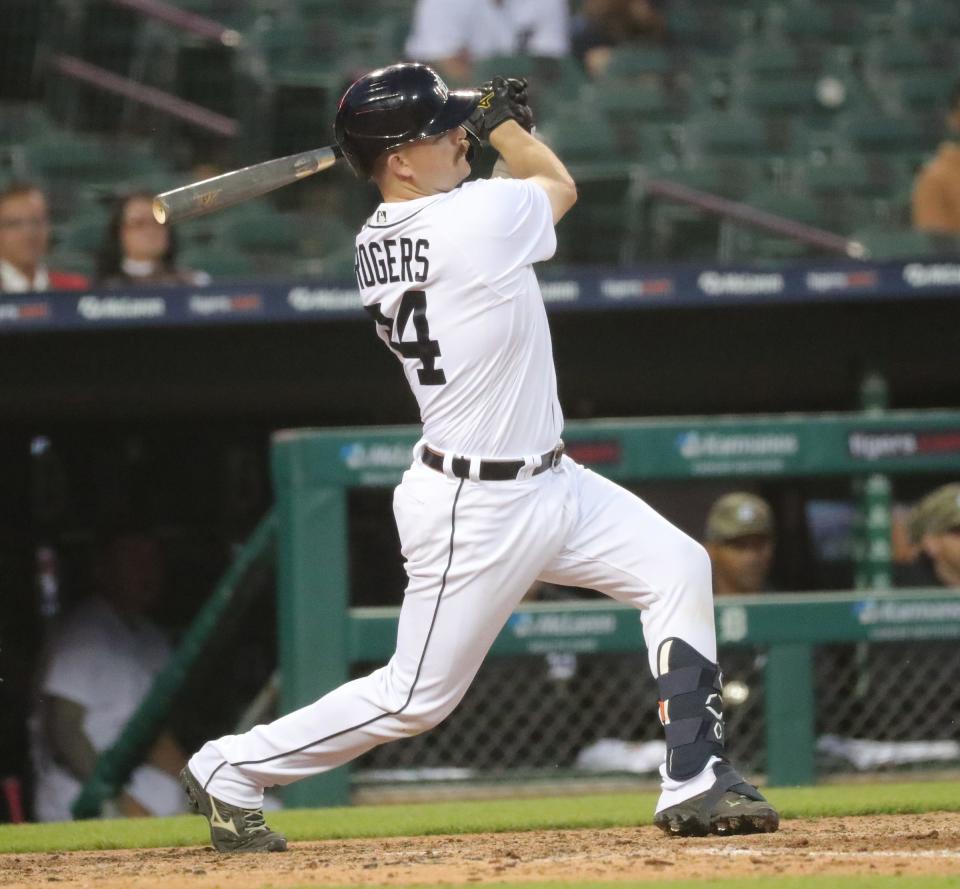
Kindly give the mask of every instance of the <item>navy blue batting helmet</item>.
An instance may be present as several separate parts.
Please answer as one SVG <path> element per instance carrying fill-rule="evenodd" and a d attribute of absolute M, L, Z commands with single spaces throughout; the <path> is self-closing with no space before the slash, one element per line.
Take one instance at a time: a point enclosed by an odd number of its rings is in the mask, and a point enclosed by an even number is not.
<path fill-rule="evenodd" d="M 373 71 L 360 78 L 349 87 L 340 102 L 334 125 L 336 141 L 353 169 L 361 178 L 370 178 L 375 160 L 384 152 L 432 135 L 438 135 L 464 123 L 476 108 L 481 96 L 478 90 L 450 91 L 437 73 L 429 66 L 417 63 L 401 63 Z"/>

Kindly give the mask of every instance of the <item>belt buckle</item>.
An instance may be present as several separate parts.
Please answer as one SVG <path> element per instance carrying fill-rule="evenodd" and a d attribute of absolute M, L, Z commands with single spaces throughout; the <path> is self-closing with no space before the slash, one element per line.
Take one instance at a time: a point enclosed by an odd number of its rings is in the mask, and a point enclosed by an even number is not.
<path fill-rule="evenodd" d="M 550 467 L 550 468 L 555 471 L 559 469 L 565 448 L 565 444 L 561 438 L 552 453 Z"/>

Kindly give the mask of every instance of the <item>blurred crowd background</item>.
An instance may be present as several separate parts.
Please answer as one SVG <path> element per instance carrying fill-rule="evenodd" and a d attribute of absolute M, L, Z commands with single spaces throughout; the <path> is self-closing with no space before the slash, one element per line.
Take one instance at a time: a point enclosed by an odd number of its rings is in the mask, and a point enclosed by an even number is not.
<path fill-rule="evenodd" d="M 51 221 L 51 265 L 103 280 L 112 276 L 97 261 L 109 247 L 116 198 L 132 191 L 153 192 L 255 161 L 329 144 L 336 101 L 354 76 L 375 66 L 409 58 L 434 62 L 453 85 L 474 85 L 497 73 L 528 76 L 539 130 L 576 172 L 582 198 L 561 234 L 558 263 L 707 258 L 762 263 L 823 253 L 823 248 L 659 198 L 645 183 L 664 178 L 854 240 L 876 257 L 955 252 L 960 222 L 960 155 L 952 141 L 960 132 L 960 93 L 956 92 L 960 15 L 956 4 L 939 0 L 725 0 L 714 4 L 685 0 L 419 0 L 350 3 L 343 0 L 181 0 L 175 4 L 104 0 L 6 0 L 0 12 L 0 180 L 36 182 L 46 193 Z M 176 263 L 214 275 L 283 274 L 350 275 L 353 229 L 374 198 L 341 170 L 261 201 L 177 228 Z M 928 160 L 936 167 L 922 184 L 917 177 Z"/>

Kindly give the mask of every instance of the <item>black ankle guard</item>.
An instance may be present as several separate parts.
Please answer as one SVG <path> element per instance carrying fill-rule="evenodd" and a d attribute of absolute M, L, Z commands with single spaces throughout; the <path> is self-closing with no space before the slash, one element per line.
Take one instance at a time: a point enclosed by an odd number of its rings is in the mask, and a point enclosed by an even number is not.
<path fill-rule="evenodd" d="M 660 698 L 660 718 L 664 727 L 667 750 L 667 775 L 674 780 L 686 780 L 700 773 L 712 756 L 724 756 L 724 735 L 722 689 L 722 675 L 718 665 L 708 660 L 683 640 L 672 637 L 663 641 L 658 650 L 658 675 L 657 682 Z M 665 671 L 663 661 L 665 656 L 667 660 Z"/>

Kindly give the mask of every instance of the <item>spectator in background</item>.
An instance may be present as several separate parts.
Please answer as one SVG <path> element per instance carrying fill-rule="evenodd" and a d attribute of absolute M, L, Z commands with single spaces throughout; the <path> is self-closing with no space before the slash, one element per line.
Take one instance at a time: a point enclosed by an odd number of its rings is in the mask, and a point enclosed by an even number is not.
<path fill-rule="evenodd" d="M 32 725 L 34 766 L 36 771 L 35 814 L 39 821 L 69 820 L 72 816 L 69 809 L 92 772 L 101 752 L 113 745 L 172 653 L 160 630 L 146 616 L 162 591 L 162 564 L 157 542 L 143 533 L 128 533 L 110 538 L 100 549 L 97 561 L 97 594 L 80 603 L 54 630 L 46 650 L 39 685 L 40 696 Z M 149 751 L 146 762 L 134 771 L 124 791 L 113 802 L 112 813 L 126 816 L 175 814 L 185 810 L 183 793 L 175 777 L 187 760 L 173 736 L 164 733 Z"/>
<path fill-rule="evenodd" d="M 948 137 L 940 145 L 936 156 L 922 168 L 915 181 L 912 198 L 913 225 L 916 229 L 934 234 L 960 235 L 960 81 L 956 82 L 951 92 L 946 122 Z"/>
<path fill-rule="evenodd" d="M 573 53 L 591 77 L 601 77 L 608 67 L 613 47 L 623 43 L 643 41 L 657 43 L 663 42 L 666 34 L 666 25 L 659 0 L 584 0 L 579 13 L 574 16 L 572 26 L 572 43 Z"/>
<path fill-rule="evenodd" d="M 917 578 L 917 585 L 938 586 L 960 590 L 960 483 L 952 483 L 937 488 L 918 503 L 910 513 L 909 526 L 911 539 L 919 548 L 924 562 L 925 576 Z"/>
<path fill-rule="evenodd" d="M 46 197 L 38 186 L 28 183 L 13 183 L 0 191 L 0 293 L 18 293 L 36 291 L 85 289 L 89 282 L 84 276 L 47 269 L 44 260 L 49 250 L 50 224 Z"/>
<path fill-rule="evenodd" d="M 706 524 L 705 545 L 712 561 L 715 595 L 754 593 L 768 590 L 768 577 L 773 558 L 775 541 L 772 511 L 768 503 L 760 497 L 744 492 L 734 492 L 719 498 L 710 509 Z"/>
<path fill-rule="evenodd" d="M 109 287 L 136 285 L 176 284 L 198 286 L 209 283 L 210 277 L 204 272 L 179 267 L 176 262 L 177 246 L 174 230 L 155 221 L 152 211 L 153 195 L 147 192 L 136 192 L 116 200 L 97 260 L 97 284 Z"/>
<path fill-rule="evenodd" d="M 412 28 L 406 43 L 406 53 L 410 59 L 430 63 L 439 69 L 445 78 L 463 85 L 474 81 L 473 64 L 475 60 L 501 55 L 525 55 L 546 59 L 565 57 L 570 53 L 568 0 L 418 0 L 414 11 Z"/>

